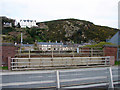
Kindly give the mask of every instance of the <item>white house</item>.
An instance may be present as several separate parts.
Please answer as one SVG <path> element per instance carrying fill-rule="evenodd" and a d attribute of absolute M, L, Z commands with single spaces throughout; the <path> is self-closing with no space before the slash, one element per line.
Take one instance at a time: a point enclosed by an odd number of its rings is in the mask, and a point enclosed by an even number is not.
<path fill-rule="evenodd" d="M 38 45 L 39 50 L 46 51 L 57 50 L 61 50 L 63 45 L 63 43 L 57 43 L 45 42 L 37 42 L 37 47 Z"/>
<path fill-rule="evenodd" d="M 36 20 L 20 20 L 20 24 L 21 28 L 25 28 L 28 27 L 30 28 L 34 26 L 38 26 L 36 24 Z"/>

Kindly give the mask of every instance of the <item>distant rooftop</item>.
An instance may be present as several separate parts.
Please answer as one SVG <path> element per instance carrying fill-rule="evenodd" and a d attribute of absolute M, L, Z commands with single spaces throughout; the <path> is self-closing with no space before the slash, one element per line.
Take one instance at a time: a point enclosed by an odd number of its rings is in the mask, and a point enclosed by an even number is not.
<path fill-rule="evenodd" d="M 0 47 L 1 45 L 4 46 L 15 46 L 15 44 L 11 43 L 0 43 Z"/>
<path fill-rule="evenodd" d="M 63 43 L 58 43 L 46 42 L 37 42 L 37 44 L 44 45 L 63 45 Z"/>
<path fill-rule="evenodd" d="M 34 46 L 34 44 L 22 44 L 22 46 L 27 47 Z"/>
<path fill-rule="evenodd" d="M 107 41 L 117 45 L 120 45 L 120 31 L 119 31 L 109 40 Z"/>

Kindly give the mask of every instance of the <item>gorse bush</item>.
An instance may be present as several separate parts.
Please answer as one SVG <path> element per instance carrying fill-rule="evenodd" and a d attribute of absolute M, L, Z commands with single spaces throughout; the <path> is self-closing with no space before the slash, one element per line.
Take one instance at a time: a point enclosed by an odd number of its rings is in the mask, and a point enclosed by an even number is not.
<path fill-rule="evenodd" d="M 115 44 L 107 42 L 100 42 L 100 43 L 93 45 L 87 45 L 83 47 L 92 47 L 90 48 L 95 47 L 101 47 L 101 48 L 105 45 L 115 45 Z"/>

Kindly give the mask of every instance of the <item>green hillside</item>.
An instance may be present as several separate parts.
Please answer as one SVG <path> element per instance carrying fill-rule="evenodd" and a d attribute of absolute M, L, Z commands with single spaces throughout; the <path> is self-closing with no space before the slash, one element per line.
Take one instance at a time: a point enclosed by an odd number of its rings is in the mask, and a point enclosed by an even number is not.
<path fill-rule="evenodd" d="M 58 42 L 62 40 L 63 42 L 70 41 L 74 42 L 75 43 L 88 42 L 92 40 L 93 40 L 96 42 L 106 41 L 105 40 L 112 37 L 118 30 L 116 29 L 104 26 L 101 26 L 95 25 L 92 23 L 88 21 L 75 19 L 59 19 L 61 20 L 56 20 L 43 22 L 39 22 L 36 24 L 40 26 L 39 27 L 35 27 L 22 29 L 18 28 L 12 28 L 12 30 L 8 28 L 4 28 L 3 34 L 8 35 L 2 39 L 4 40 L 2 41 L 7 42 L 20 42 L 20 32 L 23 32 L 24 43 L 34 43 L 34 41 L 45 42 L 50 41 L 55 42 L 57 40 Z"/>

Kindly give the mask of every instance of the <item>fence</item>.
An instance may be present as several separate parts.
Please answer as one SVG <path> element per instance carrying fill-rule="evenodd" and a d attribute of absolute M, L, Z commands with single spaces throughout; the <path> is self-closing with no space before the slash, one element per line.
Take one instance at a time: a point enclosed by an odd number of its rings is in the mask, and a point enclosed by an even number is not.
<path fill-rule="evenodd" d="M 102 48 L 98 47 L 94 48 L 83 47 L 81 48 L 73 48 L 73 50 L 55 50 L 51 51 L 51 50 L 46 51 L 32 50 L 20 50 L 22 51 L 18 50 L 17 51 L 18 54 L 15 55 L 19 57 L 20 56 L 29 56 L 30 57 L 35 55 L 40 56 L 44 56 L 45 55 L 53 57 L 54 56 L 70 56 L 70 55 L 74 57 L 75 56 L 87 56 L 91 57 L 96 56 L 104 56 L 104 53 Z"/>
<path fill-rule="evenodd" d="M 86 66 L 91 65 L 110 65 L 110 57 L 108 56 L 106 57 L 59 57 L 49 58 L 51 57 L 45 58 L 12 58 L 9 60 L 7 61 L 11 61 L 10 64 L 11 62 L 10 68 L 11 66 L 11 70 L 21 70 L 34 69 L 38 69 L 42 67 L 60 67 L 73 66 L 88 65 Z"/>
<path fill-rule="evenodd" d="M 102 68 L 96 68 L 78 69 L 65 70 L 49 71 L 39 71 L 15 72 L 3 73 L 3 85 L 2 83 L 3 88 L 52 88 L 50 87 L 57 88 L 87 88 L 101 86 L 109 86 L 109 88 L 114 88 L 114 84 L 118 84 L 120 83 L 120 79 L 118 75 L 119 70 L 118 67 L 106 67 Z M 7 82 L 10 78 L 11 81 L 9 83 L 9 81 Z"/>
<path fill-rule="evenodd" d="M 77 53 L 81 54 L 83 56 L 91 56 L 89 57 L 98 56 L 104 56 L 104 53 L 102 48 L 98 47 L 92 48 L 86 47 L 82 47 L 78 49 Z"/>

